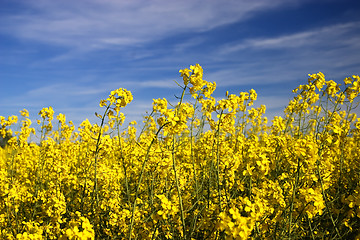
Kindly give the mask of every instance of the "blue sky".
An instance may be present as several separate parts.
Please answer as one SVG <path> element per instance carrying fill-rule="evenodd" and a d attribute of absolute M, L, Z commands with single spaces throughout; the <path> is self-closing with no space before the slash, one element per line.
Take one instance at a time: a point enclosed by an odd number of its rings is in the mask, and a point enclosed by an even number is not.
<path fill-rule="evenodd" d="M 342 81 L 345 76 L 360 75 L 360 1 L 356 0 L 190 0 L 175 1 L 169 0 L 92 0 L 75 1 L 64 0 L 0 0 L 0 116 L 18 115 L 23 108 L 29 109 L 31 119 L 38 119 L 37 113 L 44 107 L 52 106 L 56 114 L 63 113 L 77 125 L 87 117 L 93 123 L 97 121 L 94 112 L 101 112 L 98 104 L 100 100 L 107 97 L 110 91 L 121 87 L 132 91 L 135 100 L 123 110 L 129 120 L 140 120 L 152 107 L 152 99 L 164 97 L 175 103 L 174 95 L 180 95 L 181 90 L 173 81 L 181 81 L 178 70 L 198 63 L 204 67 L 204 80 L 216 81 L 218 87 L 213 96 L 220 98 L 224 96 L 226 90 L 234 94 L 254 88 L 258 93 L 258 104 L 266 104 L 268 116 L 280 115 L 292 96 L 291 90 L 306 81 L 309 73 L 323 72 L 328 80 Z"/>

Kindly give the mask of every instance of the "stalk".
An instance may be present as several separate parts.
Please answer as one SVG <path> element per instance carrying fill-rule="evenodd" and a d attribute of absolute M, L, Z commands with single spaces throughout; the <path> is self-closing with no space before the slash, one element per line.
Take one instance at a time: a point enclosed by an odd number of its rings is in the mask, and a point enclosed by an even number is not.
<path fill-rule="evenodd" d="M 163 127 L 169 123 L 170 122 L 167 122 L 159 128 L 157 132 L 153 138 L 147 150 L 147 151 L 144 162 L 143 162 L 141 171 L 140 175 L 136 189 L 135 196 L 132 208 L 132 213 L 131 220 L 129 228 L 129 234 L 128 239 L 131 240 L 131 236 L 133 228 L 134 220 L 134 215 L 136 208 L 136 202 L 138 195 L 138 194 L 142 180 L 146 164 L 149 158 L 150 150 L 158 135 Z"/>
<path fill-rule="evenodd" d="M 108 105 L 106 109 L 103 116 L 102 115 L 100 127 L 97 139 L 95 152 L 94 167 L 94 182 L 93 197 L 93 201 L 94 203 L 94 198 L 96 195 L 96 203 L 98 207 L 99 200 L 98 191 L 97 174 L 97 170 L 98 156 L 100 149 L 100 143 L 102 132 L 102 127 L 103 127 L 106 115 L 111 105 Z"/>
<path fill-rule="evenodd" d="M 220 180 L 220 176 L 219 172 L 220 172 L 219 168 L 220 154 L 219 150 L 220 130 L 220 126 L 223 113 L 223 109 L 220 114 L 218 126 L 217 133 L 217 138 L 216 155 L 216 169 L 217 185 L 218 195 L 219 207 L 219 211 L 222 212 L 221 201 L 221 197 Z"/>
<path fill-rule="evenodd" d="M 185 223 L 183 206 L 182 201 L 181 193 L 180 189 L 179 184 L 176 167 L 175 154 L 175 136 L 173 136 L 172 156 L 173 162 L 173 167 L 176 184 L 180 209 L 181 215 L 180 215 L 182 223 L 183 232 L 184 236 L 184 239 L 186 239 L 186 230 Z M 187 86 L 186 84 L 183 89 L 181 97 L 179 103 L 178 107 L 176 110 L 175 116 L 178 116 L 179 112 L 185 93 Z"/>

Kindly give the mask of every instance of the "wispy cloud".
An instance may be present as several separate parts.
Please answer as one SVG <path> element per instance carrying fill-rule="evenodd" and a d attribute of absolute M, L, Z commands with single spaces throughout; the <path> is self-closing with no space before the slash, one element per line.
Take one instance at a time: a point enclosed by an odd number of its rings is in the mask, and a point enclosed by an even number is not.
<path fill-rule="evenodd" d="M 90 109 L 92 114 L 98 107 L 99 100 L 107 97 L 110 91 L 118 87 L 114 82 L 103 82 L 100 84 L 84 84 L 77 82 L 64 82 L 62 83 L 51 83 L 37 87 L 32 88 L 20 95 L 10 96 L 0 102 L 0 107 L 2 110 L 9 109 L 7 110 L 14 109 L 16 112 L 26 107 L 29 110 L 40 111 L 43 107 L 56 106 L 57 110 L 62 111 L 70 111 L 75 114 L 78 108 L 78 114 L 83 113 Z M 150 88 L 163 89 L 173 89 L 177 87 L 173 80 L 167 80 L 158 80 L 138 82 L 132 81 L 122 82 L 121 87 L 131 90 L 136 89 L 137 97 L 147 92 Z M 135 99 L 135 105 L 138 107 L 132 107 L 132 110 L 140 108 L 136 105 L 140 104 L 143 108 L 145 101 L 141 102 L 141 100 Z M 140 112 L 136 110 L 137 114 Z"/>
<path fill-rule="evenodd" d="M 253 1 L 239 1 L 233 0 L 225 2 L 212 0 L 206 1 L 198 0 L 170 1 L 160 0 L 150 1 L 140 0 L 124 1 L 106 0 L 72 1 L 68 0 L 60 1 L 51 1 L 47 0 L 31 1 L 17 0 L 31 10 L 5 14 L 0 17 L 2 24 L 0 31 L 20 38 L 52 44 L 80 48 L 95 49 L 118 46 L 122 47 L 138 45 L 183 32 L 204 31 L 250 17 L 260 11 L 295 4 L 300 1 L 293 0 L 289 1 L 281 0 L 269 1 L 265 0 Z"/>
<path fill-rule="evenodd" d="M 293 81 L 297 79 L 306 78 L 308 73 L 315 73 L 321 71 L 329 75 L 330 78 L 336 78 L 354 74 L 359 70 L 356 66 L 360 66 L 360 60 L 357 53 L 360 52 L 360 22 L 351 22 L 347 23 L 330 25 L 324 27 L 272 37 L 254 38 L 243 39 L 236 42 L 224 44 L 218 48 L 217 54 L 224 64 L 230 61 L 230 66 L 208 74 L 208 80 L 213 81 L 217 81 L 219 85 L 224 86 L 258 85 L 272 83 L 274 84 L 284 82 Z M 247 57 L 244 59 L 238 59 L 240 54 Z M 268 50 L 269 54 L 265 54 Z"/>
<path fill-rule="evenodd" d="M 259 102 L 267 105 L 270 114 L 281 113 L 284 105 L 288 103 L 287 95 L 291 94 L 292 86 L 301 80 L 306 81 L 307 74 L 323 71 L 328 79 L 359 73 L 360 60 L 358 56 L 360 49 L 360 22 L 331 21 L 332 25 L 325 20 L 320 23 L 300 25 L 303 31 L 286 28 L 255 34 L 259 37 L 246 37 L 239 28 L 236 33 L 230 31 L 226 25 L 238 26 L 250 19 L 259 22 L 263 21 L 260 13 L 265 12 L 270 15 L 276 10 L 276 14 L 287 8 L 312 2 L 311 0 L 259 0 L 255 1 L 241 0 L 190 0 L 178 1 L 156 0 L 98 0 L 76 1 L 64 0 L 60 1 L 44 0 L 31 1 L 23 0 L 3 0 L 15 2 L 15 7 L 10 3 L 9 11 L 0 9 L 0 34 L 7 38 L 1 40 L 3 44 L 0 62 L 3 67 L 0 76 L 6 78 L 7 90 L 0 97 L 0 107 L 2 114 L 12 113 L 26 107 L 39 111 L 43 107 L 54 106 L 56 111 L 68 113 L 69 118 L 78 121 L 88 118 L 96 120 L 92 113 L 99 110 L 98 101 L 102 98 L 106 98 L 110 91 L 118 87 L 125 87 L 134 93 L 134 101 L 124 111 L 130 119 L 138 120 L 146 110 L 151 110 L 152 98 L 173 97 L 179 90 L 174 80 L 181 81 L 178 70 L 199 62 L 204 67 L 205 81 L 217 81 L 218 91 L 214 93 L 216 97 L 224 96 L 225 88 L 236 93 L 253 88 L 260 91 Z M 225 33 L 224 37 L 214 36 L 219 32 Z M 278 89 L 265 89 L 272 84 Z M 318 0 L 324 2 L 335 2 L 332 0 Z M 308 28 L 309 25 L 322 27 Z M 253 26 L 249 20 L 249 29 Z"/>
<path fill-rule="evenodd" d="M 226 54 L 242 50 L 251 49 L 283 49 L 290 48 L 309 47 L 315 45 L 327 45 L 331 44 L 337 46 L 355 45 L 359 46 L 358 35 L 354 35 L 353 33 L 357 33 L 360 28 L 360 22 L 352 22 L 348 23 L 342 24 L 337 24 L 317 29 L 308 30 L 308 31 L 294 33 L 275 37 L 265 38 L 255 38 L 242 40 L 241 42 L 237 43 L 228 44 L 222 48 L 221 53 Z"/>

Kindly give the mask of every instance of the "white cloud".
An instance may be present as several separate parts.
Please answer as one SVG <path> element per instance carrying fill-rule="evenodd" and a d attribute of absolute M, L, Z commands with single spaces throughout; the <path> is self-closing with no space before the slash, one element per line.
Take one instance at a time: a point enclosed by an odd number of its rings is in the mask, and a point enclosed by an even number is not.
<path fill-rule="evenodd" d="M 66 83 L 57 83 L 44 86 L 37 88 L 32 89 L 27 92 L 27 96 L 31 98 L 40 98 L 44 96 L 48 96 L 52 98 L 63 97 L 72 97 L 98 94 L 102 93 L 106 91 L 106 86 L 100 87 L 101 88 L 94 86 L 78 86 L 77 84 L 73 84 L 68 82 Z"/>
<path fill-rule="evenodd" d="M 151 81 L 144 81 L 136 83 L 136 87 L 148 88 L 152 87 L 159 88 L 176 88 L 177 86 L 174 80 L 155 80 Z"/>
<path fill-rule="evenodd" d="M 254 38 L 244 39 L 236 43 L 221 45 L 217 51 L 219 58 L 219 62 L 224 62 L 222 69 L 220 65 L 216 65 L 220 70 L 205 74 L 208 81 L 216 81 L 219 86 L 228 87 L 228 86 L 255 85 L 293 81 L 296 79 L 307 79 L 307 74 L 311 73 L 324 72 L 328 79 L 332 78 L 333 80 L 341 81 L 343 77 L 354 74 L 358 74 L 360 61 L 358 54 L 360 51 L 360 22 L 351 22 L 339 24 L 331 25 L 316 29 L 311 29 L 306 31 L 266 38 Z M 267 54 L 266 50 L 273 50 Z M 239 59 L 240 54 L 245 57 Z M 227 66 L 226 61 L 232 63 Z"/>
<path fill-rule="evenodd" d="M 70 112 L 74 117 L 76 114 L 80 115 L 89 110 L 93 113 L 98 107 L 99 100 L 107 97 L 111 90 L 119 87 L 118 83 L 110 82 L 101 82 L 101 84 L 85 84 L 82 82 L 63 82 L 61 83 L 50 83 L 47 85 L 39 86 L 35 86 L 22 94 L 8 97 L 0 102 L 0 108 L 13 113 L 10 114 L 17 114 L 19 110 L 25 108 L 29 110 L 39 111 L 44 107 L 52 106 L 57 108 L 55 110 Z M 163 89 L 172 88 L 179 88 L 173 80 L 163 79 L 165 80 L 152 80 L 140 82 L 132 81 L 122 82 L 121 87 L 129 90 L 136 89 L 136 99 L 134 99 L 136 107 L 132 107 L 130 112 L 139 114 L 137 103 L 141 103 L 140 109 L 144 107 L 145 101 L 138 100 L 137 97 L 141 98 L 141 95 L 147 92 L 149 88 Z"/>
<path fill-rule="evenodd" d="M 127 1 L 103 0 L 73 1 L 68 0 L 58 1 L 45 0 L 29 1 L 19 1 L 29 9 L 12 14 L 6 14 L 0 17 L 2 24 L 0 31 L 21 38 L 58 45 L 80 48 L 95 49 L 113 46 L 132 46 L 152 41 L 183 32 L 206 31 L 222 25 L 231 23 L 248 18 L 258 12 L 299 3 L 299 0 L 288 1 L 284 0 L 267 1 L 269 0 L 247 1 L 231 0 L 227 1 L 207 0 L 190 0 L 178 1 L 156 0 L 152 1 L 138 0 Z"/>
<path fill-rule="evenodd" d="M 56 111 L 69 113 L 69 119 L 83 120 L 94 112 L 98 110 L 98 101 L 119 85 L 130 90 L 136 90 L 137 98 L 124 110 L 128 115 L 128 119 L 138 119 L 147 110 L 151 110 L 151 98 L 160 95 L 154 88 L 160 89 L 161 94 L 172 95 L 177 87 L 173 80 L 181 81 L 177 71 L 167 75 L 175 66 L 186 67 L 197 62 L 204 66 L 205 80 L 216 81 L 219 86 L 241 91 L 241 85 L 252 85 L 256 91 L 265 84 L 279 84 L 300 79 L 307 80 L 307 73 L 323 71 L 333 74 L 330 78 L 360 73 L 350 71 L 357 70 L 360 63 L 358 56 L 360 50 L 359 31 L 360 22 L 340 24 L 270 37 L 253 38 L 243 39 L 205 53 L 186 51 L 193 46 L 200 45 L 205 40 L 200 37 L 186 37 L 184 42 L 175 45 L 169 50 L 149 47 L 146 43 L 184 33 L 189 36 L 194 32 L 206 31 L 230 23 L 247 19 L 260 12 L 295 4 L 301 4 L 305 1 L 269 0 L 248 1 L 232 0 L 227 1 L 203 0 L 166 1 L 162 0 L 149 1 L 145 0 L 98 0 L 76 1 L 64 0 L 60 1 L 42 0 L 33 1 L 15 0 L 28 6 L 26 11 L 13 11 L 0 15 L 0 34 L 10 35 L 26 41 L 50 44 L 62 47 L 54 55 L 50 63 L 46 53 L 44 59 L 31 59 L 31 68 L 39 72 L 49 66 L 49 73 L 57 79 L 67 76 L 62 84 L 50 79 L 47 85 L 23 92 L 4 100 L 0 105 L 1 110 L 19 110 L 29 105 L 38 112 L 42 107 L 57 104 Z M 117 58 L 144 59 L 131 65 L 113 67 L 105 63 L 89 63 L 89 66 L 81 66 L 75 61 L 68 63 L 78 69 L 78 74 L 68 74 L 72 69 L 63 69 L 59 63 L 79 55 L 82 60 L 91 54 L 85 55 L 88 51 L 105 48 L 114 50 L 114 54 L 107 58 L 111 64 L 118 64 Z M 281 96 L 259 96 L 259 102 L 267 105 L 269 112 L 282 112 L 282 106 L 289 102 Z M 80 68 L 89 68 L 87 73 L 94 77 L 87 83 L 79 81 Z M 137 74 L 144 76 L 147 69 L 149 73 L 143 81 Z M 276 50 L 278 54 L 267 54 L 267 50 Z M 96 61 L 102 58 L 95 54 L 91 56 Z M 283 88 L 283 92 L 290 93 L 292 89 Z M 22 58 L 16 58 L 13 62 L 19 63 Z M 114 79 L 128 79 L 116 83 Z M 243 55 L 241 50 L 250 50 Z M 129 75 L 123 76 L 124 71 L 128 71 Z M 103 65 L 106 69 L 99 70 Z M 150 57 L 156 55 L 155 59 Z"/>
<path fill-rule="evenodd" d="M 291 34 L 268 38 L 259 38 L 247 39 L 243 40 L 239 43 L 227 44 L 221 51 L 222 54 L 226 54 L 246 49 L 280 49 L 291 48 L 308 47 L 314 45 L 323 45 L 327 44 L 342 45 L 352 45 L 356 44 L 359 46 L 358 36 L 355 38 L 351 37 L 350 33 L 355 32 L 360 28 L 360 22 L 349 22 L 351 23 L 338 24 L 316 29 Z"/>

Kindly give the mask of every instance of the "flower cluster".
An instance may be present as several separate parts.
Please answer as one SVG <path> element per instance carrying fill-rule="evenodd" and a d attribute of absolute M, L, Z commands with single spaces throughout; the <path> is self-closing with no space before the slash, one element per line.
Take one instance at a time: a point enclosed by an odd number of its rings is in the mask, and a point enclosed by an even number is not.
<path fill-rule="evenodd" d="M 295 95 L 286 108 L 283 116 L 275 116 L 270 122 L 265 116 L 266 106 L 253 107 L 258 95 L 253 89 L 235 94 L 226 93 L 223 99 L 212 97 L 217 84 L 205 81 L 202 67 L 198 64 L 180 71 L 182 93 L 173 105 L 169 99 L 154 99 L 151 114 L 145 116 L 142 129 L 139 133 L 134 120 L 127 127 L 123 126 L 125 117 L 121 110 L 134 100 L 131 92 L 121 88 L 110 92 L 109 98 L 99 101 L 104 113 L 97 114 L 101 124 L 94 124 L 85 119 L 78 128 L 61 113 L 57 115 L 51 107 L 42 109 L 39 113 L 40 142 L 35 143 L 30 140 L 37 133 L 33 127 L 27 110 L 20 111 L 20 116 L 0 117 L 0 137 L 7 139 L 6 146 L 0 147 L 0 239 L 360 239 L 360 118 L 356 114 L 360 89 L 359 76 L 347 77 L 342 85 L 332 80 L 327 81 L 323 73 L 311 74 L 306 84 L 300 86 L 293 91 Z"/>

